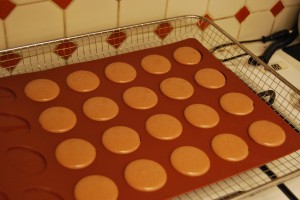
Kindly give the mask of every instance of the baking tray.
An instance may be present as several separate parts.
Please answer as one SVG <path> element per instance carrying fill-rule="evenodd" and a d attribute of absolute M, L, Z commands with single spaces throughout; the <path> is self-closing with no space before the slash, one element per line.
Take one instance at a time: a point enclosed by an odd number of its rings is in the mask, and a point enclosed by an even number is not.
<path fill-rule="evenodd" d="M 9 76 L 54 68 L 74 63 L 79 63 L 104 58 L 154 47 L 159 47 L 166 44 L 171 44 L 189 38 L 196 39 L 208 49 L 212 49 L 216 46 L 233 42 L 237 45 L 224 48 L 214 53 L 217 59 L 223 59 L 242 54 L 246 54 L 246 56 L 224 62 L 222 63 L 250 87 L 254 93 L 260 94 L 264 91 L 271 90 L 276 92 L 276 97 L 274 102 L 271 106 L 296 132 L 299 131 L 299 111 L 297 107 L 297 101 L 300 92 L 270 68 L 261 62 L 261 67 L 253 67 L 247 63 L 249 56 L 256 57 L 246 49 L 229 36 L 217 26 L 210 21 L 204 18 L 196 16 L 186 16 L 152 22 L 94 33 L 37 44 L 1 51 L 2 56 L 1 64 L 3 65 L 8 62 L 13 62 L 18 59 L 18 56 L 23 58 L 20 62 L 10 68 L 2 69 L 1 76 Z M 266 164 L 264 168 L 255 168 L 246 172 L 205 187 L 196 190 L 178 197 L 179 198 L 213 199 L 222 198 L 229 198 L 240 194 L 254 192 L 256 188 L 265 188 L 279 180 L 283 180 L 297 175 L 299 168 L 299 150 L 289 155 Z M 58 44 L 69 42 L 77 45 L 77 50 L 72 54 L 68 55 L 72 47 L 65 46 L 65 60 L 56 55 Z M 112 34 L 116 37 L 113 41 L 116 48 L 107 42 Z M 266 171 L 273 172 L 273 177 L 268 176 Z M 260 97 L 268 100 L 269 96 L 265 97 Z M 171 30 L 169 35 L 165 34 Z M 125 40 L 121 43 L 124 38 L 126 34 Z M 166 37 L 158 37 L 166 35 Z"/>

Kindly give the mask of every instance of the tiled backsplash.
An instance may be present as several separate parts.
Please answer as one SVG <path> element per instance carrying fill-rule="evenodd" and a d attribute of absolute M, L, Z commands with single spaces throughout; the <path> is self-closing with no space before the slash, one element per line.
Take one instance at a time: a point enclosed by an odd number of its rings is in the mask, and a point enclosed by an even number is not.
<path fill-rule="evenodd" d="M 184 15 L 195 15 L 204 16 L 212 20 L 235 38 L 239 40 L 254 39 L 261 38 L 261 36 L 284 29 L 289 29 L 296 23 L 300 7 L 300 0 L 211 0 L 153 0 L 149 1 L 133 0 L 0 0 L 0 49 L 5 49 L 55 39 L 112 28 L 161 19 Z"/>

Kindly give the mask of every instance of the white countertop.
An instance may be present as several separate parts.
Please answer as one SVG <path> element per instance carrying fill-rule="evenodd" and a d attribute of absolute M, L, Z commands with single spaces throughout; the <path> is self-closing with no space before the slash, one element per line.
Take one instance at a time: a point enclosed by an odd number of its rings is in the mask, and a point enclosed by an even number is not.
<path fill-rule="evenodd" d="M 277 73 L 284 77 L 287 80 L 293 85 L 300 90 L 300 62 L 295 59 L 284 52 L 283 50 L 279 49 L 273 55 L 270 60 L 268 64 L 271 65 L 275 64 L 279 64 L 282 69 L 278 70 Z M 271 43 L 266 43 L 257 42 L 253 43 L 250 43 L 243 45 L 256 55 L 260 56 L 269 45 Z M 300 41 L 300 37 L 296 39 L 294 43 L 299 43 Z"/>
<path fill-rule="evenodd" d="M 269 65 L 275 64 L 279 64 L 282 69 L 281 69 L 276 72 L 287 80 L 298 89 L 300 90 L 300 62 L 295 59 L 287 54 L 282 50 L 277 50 L 273 55 L 269 61 Z M 289 198 L 277 187 L 274 187 L 258 193 L 252 196 L 246 198 L 246 200 L 288 200 Z M 300 200 L 300 176 L 292 179 L 285 182 L 284 183 L 291 192 Z M 263 44 L 265 43 L 255 42 L 257 43 L 253 43 L 245 44 L 245 47 L 255 54 L 255 55 L 260 56 L 268 46 L 270 43 Z M 300 36 L 295 42 L 297 43 L 300 42 Z"/>
<path fill-rule="evenodd" d="M 273 187 L 271 188 L 266 190 L 258 193 L 252 196 L 246 198 L 245 200 L 289 200 L 289 198 L 277 187 Z M 300 185 L 300 177 L 296 177 L 296 178 L 290 180 L 284 183 L 295 196 L 299 199 L 300 199 L 300 189 L 299 191 Z"/>

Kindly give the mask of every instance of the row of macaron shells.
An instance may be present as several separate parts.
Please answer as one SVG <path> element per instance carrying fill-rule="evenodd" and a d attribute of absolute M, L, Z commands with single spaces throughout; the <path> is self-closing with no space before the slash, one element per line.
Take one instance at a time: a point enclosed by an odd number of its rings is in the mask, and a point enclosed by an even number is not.
<path fill-rule="evenodd" d="M 184 174 L 190 176 L 198 176 L 207 172 L 209 168 L 209 159 L 203 151 L 194 147 L 184 146 L 174 150 L 170 158 L 175 169 Z M 116 153 L 129 153 L 138 148 L 140 140 L 138 134 L 132 128 L 121 127 L 112 127 L 105 132 L 102 139 L 104 146 Z M 181 132 L 181 124 L 177 119 L 169 115 L 163 114 L 151 116 L 147 121 L 146 126 L 149 133 L 159 139 L 173 139 L 179 136 Z M 114 101 L 105 97 L 95 97 L 86 101 L 83 107 L 84 113 L 90 118 L 96 120 L 103 121 L 111 119 L 118 114 L 118 106 Z M 203 128 L 209 128 L 215 126 L 218 122 L 218 115 L 213 108 L 202 104 L 195 104 L 185 108 L 185 115 L 187 120 L 194 125 Z M 125 91 L 123 96 L 125 103 L 131 107 L 138 109 L 147 109 L 153 107 L 156 103 L 157 99 L 155 94 L 149 88 L 133 87 Z M 80 92 L 87 92 L 95 89 L 99 86 L 100 81 L 96 75 L 90 72 L 81 70 L 74 72 L 67 77 L 67 83 L 71 89 Z M 193 92 L 192 86 L 187 81 L 176 77 L 164 80 L 161 84 L 161 91 L 167 96 L 174 99 L 182 99 L 189 98 Z M 105 73 L 108 79 L 115 82 L 124 83 L 132 81 L 135 77 L 136 73 L 133 67 L 125 63 L 113 63 L 106 67 Z M 198 71 L 195 75 L 195 79 L 198 84 L 204 87 L 215 89 L 221 87 L 225 84 L 225 78 L 222 73 L 212 69 L 207 68 Z M 166 174 L 162 166 L 154 161 L 144 160 L 130 162 L 125 171 L 125 176 L 130 185 L 139 190 L 145 190 L 142 188 L 153 188 L 149 190 L 155 190 L 162 187 L 166 181 L 166 175 L 159 176 L 165 180 L 161 180 L 154 187 L 145 186 L 138 186 L 135 180 L 131 180 L 130 172 L 136 167 L 147 163 L 154 166 L 152 168 L 158 170 L 162 174 Z M 64 158 L 68 144 L 77 143 L 87 149 L 89 149 L 93 152 L 94 147 L 86 141 L 79 139 L 71 139 L 63 142 L 57 147 L 56 152 L 57 157 L 60 163 L 67 167 L 74 166 L 79 166 L 84 167 L 92 163 L 96 155 L 92 155 L 88 160 L 83 161 L 84 165 L 80 165 L 72 163 L 64 163 Z M 142 62 L 143 68 L 150 73 L 159 74 L 168 72 L 169 68 L 169 63 L 166 58 L 158 55 L 151 55 L 144 58 Z M 222 140 L 231 138 L 235 145 L 238 143 L 242 146 L 246 153 L 240 159 L 230 161 L 236 161 L 244 159 L 248 153 L 247 144 L 237 136 L 229 134 L 221 134 L 212 141 L 212 146 L 217 154 L 223 152 L 218 152 L 217 147 Z M 115 149 L 117 145 L 110 143 L 110 136 L 115 135 L 120 132 L 128 134 L 124 137 L 131 137 L 134 145 L 129 150 Z M 159 136 L 155 130 L 156 121 L 166 121 L 164 120 L 173 121 L 176 130 L 178 130 L 175 136 Z M 209 110 L 214 116 L 215 120 L 213 124 L 204 124 L 192 118 L 194 112 L 200 112 L 204 110 Z M 35 81 L 40 85 L 44 81 L 50 83 L 55 89 L 50 91 L 56 91 L 56 97 L 59 92 L 59 88 L 53 81 L 38 79 L 30 83 L 25 88 L 25 92 L 29 98 L 39 101 L 33 98 L 30 91 L 35 90 Z M 186 167 L 179 164 L 178 160 L 188 157 L 186 154 L 198 155 L 193 160 L 196 166 L 196 172 L 191 165 L 189 169 L 181 169 Z M 154 99 L 153 102 L 147 105 L 132 101 L 141 93 L 148 93 L 150 98 Z M 103 116 L 99 117 L 97 113 L 93 112 L 95 104 L 107 107 L 111 107 L 110 111 Z M 206 79 L 204 73 L 212 73 L 216 76 L 222 77 L 216 82 L 207 84 L 207 82 L 200 82 Z M 160 66 L 158 65 L 147 65 L 147 59 L 151 60 L 155 60 L 154 58 L 162 60 L 165 64 L 155 69 L 151 66 Z M 103 177 L 91 176 L 81 180 L 77 185 L 76 196 L 80 196 L 80 188 L 83 182 L 90 182 L 86 179 L 105 178 Z M 179 84 L 185 86 L 186 90 L 180 90 L 179 94 L 168 88 L 174 86 L 174 82 Z M 78 84 L 82 79 L 90 81 L 92 87 L 86 88 L 80 88 L 90 84 Z M 43 112 L 39 119 L 42 124 L 43 116 L 48 112 Z M 254 104 L 241 94 L 231 94 L 234 95 L 239 95 L 246 98 L 250 104 Z M 65 129 L 58 129 L 64 132 L 70 130 L 72 127 Z M 45 99 L 52 100 L 53 98 L 41 98 L 43 102 Z M 76 117 L 74 113 L 73 117 L 76 124 Z M 251 111 L 241 114 L 249 114 Z M 131 99 L 130 96 L 136 97 Z M 43 94 L 39 92 L 35 94 Z M 49 129 L 50 132 L 54 130 Z"/>
<path fill-rule="evenodd" d="M 154 161 L 146 160 L 137 160 L 126 167 L 125 174 L 129 183 L 135 188 L 139 190 L 145 190 L 146 187 L 148 191 L 160 189 L 166 183 L 166 172 L 162 166 Z M 88 141 L 76 138 L 65 140 L 56 147 L 56 156 L 59 162 L 66 167 L 71 168 L 82 168 L 87 166 L 92 163 L 96 156 L 95 149 Z M 134 130 L 127 127 L 118 126 L 120 127 L 112 127 L 103 134 L 103 144 L 109 149 L 118 153 L 128 153 L 133 151 L 138 147 L 140 142 L 138 134 Z M 81 199 L 85 194 L 84 188 L 88 186 L 97 190 L 91 193 L 97 193 L 113 199 L 117 198 L 118 190 L 117 185 L 108 177 L 96 175 L 92 175 L 84 178 L 77 183 L 75 190 L 75 195 L 77 199 Z M 103 97 L 96 97 L 88 100 L 84 105 L 83 109 L 87 116 L 92 119 L 103 121 L 111 119 L 118 113 L 118 106 L 113 100 Z M 55 98 L 59 93 L 59 88 L 57 84 L 51 80 L 37 79 L 26 85 L 25 92 L 30 99 L 37 101 L 49 101 Z M 88 71 L 77 71 L 68 76 L 67 83 L 71 89 L 80 92 L 87 92 L 96 89 L 99 85 L 100 81 L 96 75 Z M 124 83 L 132 81 L 135 77 L 136 73 L 133 67 L 125 63 L 114 63 L 106 68 L 106 76 L 112 81 L 120 83 Z M 147 168 L 154 170 L 155 174 L 159 173 L 159 179 L 150 186 L 147 184 L 143 186 L 136 180 L 131 178 L 131 173 L 138 165 L 147 165 Z M 169 61 L 164 57 L 156 55 L 152 55 L 144 58 L 144 61 L 152 57 L 150 60 L 153 60 L 153 56 L 157 59 L 160 59 L 161 67 L 154 69 L 147 68 L 147 62 L 143 65 L 145 70 L 151 73 L 166 73 L 170 67 Z M 172 121 L 174 126 L 177 126 L 174 138 L 180 135 L 182 127 L 179 120 L 169 115 L 155 115 L 148 121 L 149 127 L 156 122 L 160 118 L 164 118 Z M 191 150 L 202 156 L 197 158 L 204 158 L 207 162 L 202 168 L 200 172 L 191 172 L 187 171 L 187 175 L 199 175 L 205 173 L 209 167 L 209 160 L 205 153 L 199 149 L 191 147 L 182 147 L 182 149 Z M 102 116 L 88 115 L 90 108 L 95 108 L 95 103 L 104 105 L 105 108 L 110 107 L 110 111 Z M 131 141 L 130 147 L 120 147 L 124 140 L 119 138 L 120 144 L 113 144 L 109 142 L 111 134 L 125 137 Z M 75 145 L 80 149 L 84 149 L 88 152 L 93 152 L 88 155 L 80 156 L 80 152 L 70 152 L 71 148 L 67 147 Z M 71 160 L 65 158 L 69 155 L 77 155 L 76 159 L 70 162 L 65 162 Z M 132 94 L 139 93 L 139 89 L 148 92 L 147 88 L 136 88 Z M 151 108 L 155 104 L 137 107 L 137 109 Z M 81 84 L 79 80 L 89 80 L 89 83 Z M 50 114 L 46 114 L 47 117 L 58 119 Z M 71 127 L 59 130 L 68 131 Z M 64 108 L 54 108 L 59 109 L 61 114 Z M 43 94 L 43 91 L 49 91 L 53 92 L 52 94 L 48 92 Z M 42 114 L 39 121 L 43 121 L 43 116 Z M 56 130 L 52 130 L 46 127 L 50 131 L 56 132 Z M 47 89 L 40 86 L 51 87 Z M 44 120 L 49 122 L 46 116 Z M 108 109 L 101 109 L 103 115 L 103 111 Z M 84 84 L 85 88 L 81 88 Z M 75 115 L 70 114 L 74 118 Z M 151 177 L 150 173 L 147 177 Z M 130 106 L 130 99 L 128 103 Z M 36 90 L 43 89 L 40 91 Z M 109 147 L 111 145 L 114 147 Z M 114 148 L 119 147 L 119 149 Z"/>

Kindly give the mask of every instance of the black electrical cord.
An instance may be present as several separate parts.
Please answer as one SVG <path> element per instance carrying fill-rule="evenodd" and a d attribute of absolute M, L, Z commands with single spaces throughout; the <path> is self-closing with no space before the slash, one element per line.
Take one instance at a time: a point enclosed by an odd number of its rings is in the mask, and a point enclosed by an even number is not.
<path fill-rule="evenodd" d="M 285 46 L 291 42 L 296 38 L 295 35 L 297 36 L 298 32 L 294 29 L 290 31 L 288 30 L 284 30 L 277 32 L 268 36 L 261 36 L 263 37 L 259 39 L 247 40 L 238 42 L 240 43 L 244 43 L 261 42 L 265 43 L 270 41 L 274 41 L 278 40 L 280 42 L 278 43 L 273 43 L 273 45 L 266 50 L 262 56 L 259 57 L 265 62 L 268 63 L 269 60 L 275 51 L 280 48 Z M 224 44 L 220 45 L 219 45 L 211 49 L 211 53 L 215 52 L 215 51 L 229 46 L 233 46 L 237 44 L 232 42 Z M 248 55 L 247 53 L 243 53 L 229 58 L 222 59 L 219 61 L 224 62 L 225 62 L 242 57 Z M 251 57 L 250 57 L 248 61 L 248 63 L 254 65 L 254 66 L 258 66 L 258 62 Z"/>
<path fill-rule="evenodd" d="M 227 43 L 225 44 L 219 45 L 211 49 L 210 51 L 213 52 L 219 49 L 224 48 L 229 46 L 233 46 L 237 44 L 232 42 L 231 43 Z M 255 40 L 251 40 L 239 41 L 239 43 L 248 43 L 262 41 L 262 39 L 253 39 Z"/>
<path fill-rule="evenodd" d="M 277 50 L 286 46 L 294 41 L 298 35 L 298 31 L 294 30 L 290 30 L 292 31 L 289 31 L 287 36 L 280 38 L 275 42 L 270 45 L 261 56 L 258 57 L 263 61 L 263 62 L 268 63 L 272 56 Z M 260 65 L 259 64 L 256 60 L 251 57 L 250 57 L 248 61 L 249 64 L 256 66 Z"/>

